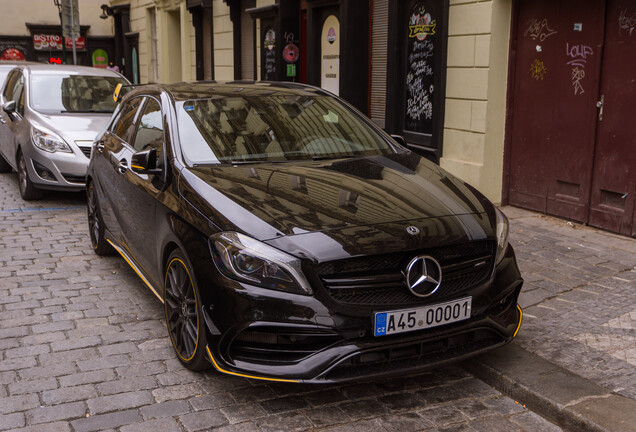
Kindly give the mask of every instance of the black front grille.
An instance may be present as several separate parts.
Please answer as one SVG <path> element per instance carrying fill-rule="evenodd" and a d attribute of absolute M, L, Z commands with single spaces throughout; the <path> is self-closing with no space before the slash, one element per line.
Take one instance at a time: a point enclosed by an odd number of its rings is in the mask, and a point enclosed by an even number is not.
<path fill-rule="evenodd" d="M 326 375 L 327 380 L 339 380 L 357 378 L 361 377 L 420 368 L 471 353 L 495 347 L 504 343 L 505 339 L 494 331 L 487 329 L 480 329 L 434 341 L 421 342 L 389 348 L 383 348 L 362 352 L 340 363 Z"/>
<path fill-rule="evenodd" d="M 82 152 L 87 158 L 90 158 L 91 154 L 91 149 L 90 145 L 89 147 L 78 146 L 79 148 Z"/>
<path fill-rule="evenodd" d="M 86 177 L 81 175 L 75 175 L 62 173 L 62 175 L 67 182 L 72 183 L 84 184 L 86 181 Z"/>
<path fill-rule="evenodd" d="M 317 270 L 323 284 L 332 298 L 339 303 L 350 305 L 366 305 L 370 306 L 383 305 L 410 305 L 428 301 L 411 293 L 407 288 L 404 273 L 409 262 L 414 256 L 429 255 L 436 259 L 442 267 L 442 283 L 433 298 L 440 298 L 460 293 L 486 280 L 490 275 L 493 266 L 494 244 L 489 241 L 480 241 L 457 245 L 410 252 L 403 252 L 356 258 L 319 264 Z"/>

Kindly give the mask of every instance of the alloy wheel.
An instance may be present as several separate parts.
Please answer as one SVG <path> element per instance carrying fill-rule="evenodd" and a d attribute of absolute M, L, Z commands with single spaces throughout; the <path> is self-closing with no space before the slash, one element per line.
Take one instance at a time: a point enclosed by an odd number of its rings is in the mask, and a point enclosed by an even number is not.
<path fill-rule="evenodd" d="M 99 231 L 100 229 L 99 218 L 97 214 L 97 200 L 93 186 L 88 188 L 88 204 L 87 208 L 89 229 L 89 233 L 92 245 L 93 245 L 94 249 L 98 243 L 99 239 Z"/>
<path fill-rule="evenodd" d="M 26 193 L 28 184 L 27 183 L 28 180 L 27 176 L 26 163 L 23 155 L 21 153 L 18 162 L 18 167 L 19 185 L 20 191 L 24 196 Z"/>
<path fill-rule="evenodd" d="M 198 331 L 199 327 L 196 294 L 190 276 L 182 260 L 175 257 L 170 263 L 166 272 L 165 303 L 168 328 L 176 351 L 183 361 L 190 361 L 194 356 L 197 348 L 199 336 Z"/>

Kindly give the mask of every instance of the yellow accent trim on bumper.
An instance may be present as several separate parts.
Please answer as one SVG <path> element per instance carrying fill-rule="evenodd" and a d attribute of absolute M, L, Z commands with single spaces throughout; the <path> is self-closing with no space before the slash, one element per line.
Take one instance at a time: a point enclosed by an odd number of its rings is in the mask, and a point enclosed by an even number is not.
<path fill-rule="evenodd" d="M 523 312 L 520 306 L 517 303 L 517 307 L 519 311 L 519 321 L 516 329 L 513 335 L 513 339 L 517 334 L 520 329 L 523 315 Z"/>
<path fill-rule="evenodd" d="M 220 367 L 216 362 L 208 346 L 206 346 L 207 351 L 210 358 L 213 363 L 214 367 L 220 372 L 231 375 L 254 379 L 264 380 L 269 381 L 282 382 L 299 383 L 301 380 L 280 379 L 255 376 L 243 374 L 238 373 L 225 370 Z"/>
<path fill-rule="evenodd" d="M 131 165 L 131 168 L 140 169 L 138 170 L 143 170 L 146 169 L 142 166 L 136 165 Z"/>
<path fill-rule="evenodd" d="M 107 242 L 111 244 L 116 251 L 122 256 L 129 265 L 137 274 L 142 280 L 145 284 L 162 303 L 164 303 L 164 301 L 152 286 L 136 267 L 123 252 L 122 250 L 111 241 L 107 238 Z"/>

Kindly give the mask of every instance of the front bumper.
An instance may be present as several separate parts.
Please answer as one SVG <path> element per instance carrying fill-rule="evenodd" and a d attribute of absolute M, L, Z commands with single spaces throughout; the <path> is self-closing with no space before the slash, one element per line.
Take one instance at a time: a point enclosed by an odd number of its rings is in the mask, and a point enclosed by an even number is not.
<path fill-rule="evenodd" d="M 368 310 L 333 311 L 315 297 L 272 292 L 264 289 L 242 285 L 237 289 L 234 282 L 225 280 L 226 288 L 234 292 L 212 298 L 203 306 L 208 340 L 207 353 L 212 364 L 220 372 L 251 378 L 288 382 L 321 383 L 340 382 L 414 373 L 464 359 L 504 345 L 512 340 L 519 328 L 522 315 L 517 300 L 523 282 L 515 262 L 514 253 L 511 248 L 491 279 L 459 296 L 470 295 L 473 299 L 472 316 L 468 320 L 423 330 L 380 337 L 373 336 L 373 313 Z M 228 299 L 219 305 L 220 298 Z"/>
<path fill-rule="evenodd" d="M 78 191 L 85 189 L 86 177 L 90 153 L 84 153 L 77 145 L 72 145 L 73 153 L 55 152 L 54 153 L 46 152 L 36 148 L 31 144 L 23 148 L 29 179 L 35 184 L 38 189 Z"/>

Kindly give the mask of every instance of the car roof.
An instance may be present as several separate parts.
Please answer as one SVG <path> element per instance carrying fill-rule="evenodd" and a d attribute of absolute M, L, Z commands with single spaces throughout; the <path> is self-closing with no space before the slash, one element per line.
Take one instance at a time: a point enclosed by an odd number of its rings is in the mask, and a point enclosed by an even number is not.
<path fill-rule="evenodd" d="M 141 94 L 154 93 L 163 91 L 169 93 L 175 101 L 180 101 L 196 99 L 204 99 L 219 96 L 231 97 L 234 96 L 261 96 L 278 95 L 305 96 L 328 95 L 328 93 L 319 88 L 303 84 L 286 82 L 248 81 L 230 81 L 226 82 L 208 81 L 197 81 L 195 82 L 185 82 L 170 84 L 152 84 L 136 86 L 134 90 L 129 93 L 130 97 Z"/>
<path fill-rule="evenodd" d="M 24 67 L 34 74 L 44 73 L 51 74 L 49 73 L 72 74 L 91 75 L 98 76 L 121 77 L 121 75 L 113 71 L 99 68 L 84 66 L 66 65 L 44 64 L 29 64 Z"/>

